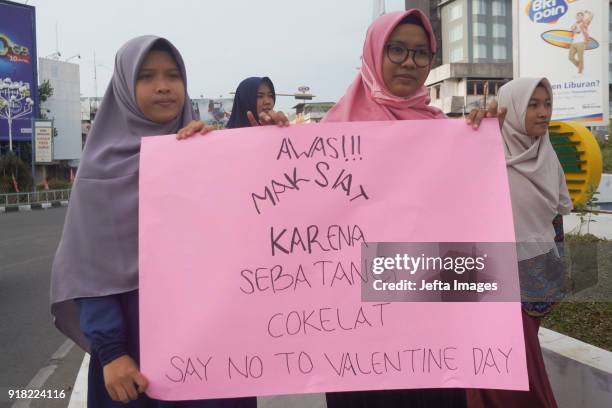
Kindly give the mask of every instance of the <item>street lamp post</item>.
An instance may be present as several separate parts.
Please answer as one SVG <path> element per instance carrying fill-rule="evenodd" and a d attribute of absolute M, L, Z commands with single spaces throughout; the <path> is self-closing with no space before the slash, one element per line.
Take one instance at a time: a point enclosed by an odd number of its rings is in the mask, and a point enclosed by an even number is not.
<path fill-rule="evenodd" d="M 67 62 L 75 58 L 80 59 L 81 59 L 81 58 L 80 54 L 76 54 L 72 56 L 65 59 L 63 60 L 66 62 Z"/>
<path fill-rule="evenodd" d="M 112 72 L 112 69 L 105 65 L 100 63 L 97 63 L 95 50 L 94 49 L 93 55 L 94 85 L 94 103 L 95 109 L 97 112 L 98 106 L 98 92 L 97 71 L 97 67 L 101 67 L 106 69 L 107 70 Z"/>
<path fill-rule="evenodd" d="M 8 77 L 4 79 L 0 78 L 0 118 L 6 119 L 8 123 L 9 137 L 9 150 L 13 152 L 12 133 L 12 121 L 27 115 L 31 113 L 34 103 L 30 95 L 30 87 L 29 83 L 15 82 Z"/>

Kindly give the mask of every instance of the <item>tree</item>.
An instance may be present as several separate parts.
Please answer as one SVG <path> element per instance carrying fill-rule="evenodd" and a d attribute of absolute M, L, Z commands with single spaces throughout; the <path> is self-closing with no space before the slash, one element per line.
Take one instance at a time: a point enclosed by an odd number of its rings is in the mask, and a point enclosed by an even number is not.
<path fill-rule="evenodd" d="M 42 104 L 48 100 L 54 94 L 54 89 L 51 85 L 48 79 L 39 84 L 38 90 L 40 109 L 40 119 L 49 119 L 47 115 L 47 110 L 42 108 Z M 56 128 L 53 126 L 53 137 L 56 137 L 58 133 Z"/>
<path fill-rule="evenodd" d="M 47 101 L 48 98 L 52 96 L 54 92 L 54 88 L 50 84 L 49 80 L 45 80 L 39 85 L 38 90 L 39 102 L 41 104 Z M 42 111 L 41 113 L 41 117 L 43 115 Z"/>

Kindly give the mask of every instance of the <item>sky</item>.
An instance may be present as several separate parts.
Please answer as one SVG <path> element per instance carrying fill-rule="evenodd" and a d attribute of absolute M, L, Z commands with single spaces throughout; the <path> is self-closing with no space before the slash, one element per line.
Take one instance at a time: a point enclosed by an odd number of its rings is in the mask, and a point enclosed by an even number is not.
<path fill-rule="evenodd" d="M 63 60 L 79 54 L 81 59 L 73 58 L 69 61 L 80 64 L 81 96 L 94 96 L 97 81 L 97 96 L 102 96 L 111 77 L 115 54 L 122 44 L 135 36 L 153 34 L 168 38 L 182 53 L 187 69 L 187 88 L 191 97 L 228 97 L 242 79 L 251 76 L 270 76 L 278 93 L 295 93 L 301 85 L 309 86 L 315 102 L 338 101 L 356 75 L 366 31 L 372 20 L 374 0 L 259 0 L 199 0 L 120 0 L 28 0 L 27 4 L 36 6 L 38 56 L 45 57 L 59 50 Z M 277 109 L 290 113 L 296 101 L 290 97 L 278 97 Z M 404 10 L 404 0 L 386 0 L 386 12 Z M 98 80 L 94 82 L 94 51 L 96 58 Z"/>

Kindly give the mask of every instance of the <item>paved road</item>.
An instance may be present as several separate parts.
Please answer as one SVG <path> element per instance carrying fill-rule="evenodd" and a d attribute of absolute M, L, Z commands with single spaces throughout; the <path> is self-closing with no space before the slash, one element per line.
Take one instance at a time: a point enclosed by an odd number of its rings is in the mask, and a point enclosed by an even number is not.
<path fill-rule="evenodd" d="M 66 343 L 66 338 L 57 331 L 52 324 L 48 306 L 50 270 L 53 258 L 60 236 L 66 212 L 65 207 L 46 210 L 0 214 L 0 348 L 0 408 L 32 407 L 66 408 L 84 353 L 77 347 Z M 40 389 L 56 391 L 66 390 L 66 399 L 42 399 L 13 406 L 14 400 L 8 400 L 8 389 L 25 389 L 28 384 L 41 378 L 44 382 Z M 258 406 L 265 408 L 325 408 L 323 394 L 309 395 L 259 398 Z M 85 403 L 72 402 L 74 407 L 84 407 Z"/>
<path fill-rule="evenodd" d="M 8 389 L 24 389 L 43 367 L 47 366 L 52 355 L 65 343 L 66 339 L 52 325 L 48 306 L 51 263 L 59 240 L 66 212 L 65 207 L 46 210 L 0 214 L 0 344 L 2 351 L 0 355 L 0 408 L 9 407 L 13 403 L 8 400 Z M 76 347 L 71 350 L 64 346 L 64 351 L 71 351 L 72 366 L 63 368 L 66 379 L 58 383 L 69 382 L 78 369 L 79 352 Z"/>

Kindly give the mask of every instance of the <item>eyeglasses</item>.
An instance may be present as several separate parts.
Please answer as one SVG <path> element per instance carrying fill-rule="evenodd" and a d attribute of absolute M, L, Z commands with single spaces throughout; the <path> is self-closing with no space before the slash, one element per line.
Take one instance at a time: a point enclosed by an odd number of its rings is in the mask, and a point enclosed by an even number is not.
<path fill-rule="evenodd" d="M 433 53 L 428 49 L 420 48 L 422 49 L 410 49 L 399 43 L 390 43 L 385 46 L 387 56 L 392 63 L 399 64 L 403 64 L 407 59 L 411 57 L 415 65 L 420 68 L 424 68 L 429 66 L 433 57 Z"/>

